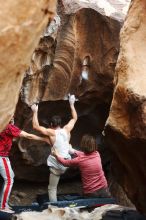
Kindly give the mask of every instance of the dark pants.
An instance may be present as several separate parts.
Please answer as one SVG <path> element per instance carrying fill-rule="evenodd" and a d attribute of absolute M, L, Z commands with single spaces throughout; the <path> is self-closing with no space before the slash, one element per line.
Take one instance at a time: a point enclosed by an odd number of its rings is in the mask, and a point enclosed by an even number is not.
<path fill-rule="evenodd" d="M 107 198 L 111 197 L 111 195 L 108 188 L 102 188 L 92 193 L 84 194 L 84 197 L 94 197 Z"/>

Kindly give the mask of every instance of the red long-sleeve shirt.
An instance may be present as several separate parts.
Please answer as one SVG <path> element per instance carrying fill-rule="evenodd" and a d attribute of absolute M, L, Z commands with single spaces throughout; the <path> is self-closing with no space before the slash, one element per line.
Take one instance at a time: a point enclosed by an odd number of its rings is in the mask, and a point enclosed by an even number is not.
<path fill-rule="evenodd" d="M 89 154 L 86 154 L 80 151 L 75 151 L 75 152 L 77 156 L 76 158 L 69 160 L 67 160 L 59 156 L 57 156 L 58 161 L 64 165 L 65 166 L 78 166 L 80 170 L 81 174 L 82 181 L 83 187 L 83 191 L 85 194 L 90 193 L 92 193 L 102 188 L 106 188 L 107 186 L 107 182 L 102 168 L 101 159 L 99 153 L 96 151 Z"/>
<path fill-rule="evenodd" d="M 9 156 L 9 153 L 11 149 L 12 145 L 12 141 L 14 137 L 18 137 L 20 135 L 21 131 L 19 128 L 14 125 L 10 124 L 8 124 L 5 130 L 0 133 L 0 156 Z"/>

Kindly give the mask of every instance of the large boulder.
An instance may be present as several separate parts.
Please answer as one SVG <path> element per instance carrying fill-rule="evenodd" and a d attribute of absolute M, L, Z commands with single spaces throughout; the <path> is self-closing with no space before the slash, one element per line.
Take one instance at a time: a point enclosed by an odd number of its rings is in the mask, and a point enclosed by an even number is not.
<path fill-rule="evenodd" d="M 37 1 L 29 0 L 24 1 L 22 0 L 10 0 L 4 1 L 0 1 L 1 6 L 0 11 L 0 48 L 1 46 L 0 55 L 0 95 L 0 106 L 1 104 L 0 113 L 0 131 L 7 125 L 14 113 L 16 105 L 18 101 L 19 94 L 23 79 L 25 70 L 30 62 L 30 59 L 34 49 L 38 42 L 41 34 L 47 23 L 49 18 L 51 18 L 55 12 L 56 0 L 35 0 Z"/>
<path fill-rule="evenodd" d="M 106 123 L 105 133 L 112 153 L 112 167 L 113 175 L 123 188 L 130 199 L 140 211 L 146 214 L 146 189 L 145 185 L 146 181 L 145 169 L 146 165 L 146 115 L 146 72 L 145 74 L 146 66 L 146 45 L 145 41 L 146 37 L 146 4 L 145 0 L 133 0 L 123 27 L 121 31 L 120 40 L 121 44 L 120 48 L 120 52 L 116 68 L 115 83 L 115 88 L 112 102 L 109 117 Z"/>
<path fill-rule="evenodd" d="M 68 93 L 75 93 L 79 100 L 85 100 L 85 102 L 90 99 L 95 99 L 100 103 L 110 103 L 112 98 L 114 70 L 116 63 L 119 50 L 119 39 L 118 39 L 121 23 L 113 19 L 103 16 L 93 9 L 81 9 L 74 14 L 66 15 L 62 9 L 60 16 L 61 18 L 61 25 L 57 35 L 54 35 L 54 32 L 47 36 L 46 34 L 40 41 L 38 46 L 34 52 L 32 59 L 31 65 L 24 80 L 23 89 L 21 95 L 24 102 L 30 105 L 34 102 L 40 101 L 61 100 L 65 100 Z M 55 34 L 57 30 L 54 28 Z"/>
<path fill-rule="evenodd" d="M 58 14 L 47 28 L 32 56 L 30 68 L 28 70 L 24 79 L 20 98 L 15 116 L 16 120 L 16 124 L 24 130 L 30 132 L 34 132 L 32 128 L 32 113 L 28 106 L 35 102 L 40 102 L 39 109 L 39 120 L 42 125 L 48 126 L 48 122 L 51 116 L 58 113 L 63 119 L 63 123 L 67 122 L 70 118 L 70 110 L 67 98 L 67 93 L 74 93 L 79 100 L 76 104 L 79 118 L 72 135 L 71 143 L 78 147 L 82 135 L 89 132 L 93 134 L 101 133 L 108 115 L 109 107 L 112 99 L 114 71 L 119 50 L 119 32 L 121 27 L 121 23 L 115 20 L 102 15 L 92 9 L 81 9 L 74 14 L 68 15 L 64 12 L 62 5 L 60 5 Z M 26 153 L 19 152 L 20 160 L 14 161 L 16 177 L 38 181 L 36 177 L 40 169 L 47 173 L 40 180 L 48 179 L 48 170 L 43 168 L 46 163 L 46 159 L 50 152 L 49 147 L 45 144 L 24 139 L 21 138 L 18 144 L 23 148 L 26 148 Z M 25 170 L 21 171 L 16 164 L 21 163 L 21 167 L 26 164 L 30 166 L 29 172 L 32 173 L 28 176 Z"/>
<path fill-rule="evenodd" d="M 129 9 L 130 0 L 117 0 L 119 1 L 111 0 L 98 1 L 96 0 L 62 0 L 66 13 L 68 14 L 77 12 L 79 9 L 86 8 L 91 8 L 95 10 L 104 16 L 110 17 L 116 19 L 114 20 L 123 21 L 127 13 L 128 7 Z"/>

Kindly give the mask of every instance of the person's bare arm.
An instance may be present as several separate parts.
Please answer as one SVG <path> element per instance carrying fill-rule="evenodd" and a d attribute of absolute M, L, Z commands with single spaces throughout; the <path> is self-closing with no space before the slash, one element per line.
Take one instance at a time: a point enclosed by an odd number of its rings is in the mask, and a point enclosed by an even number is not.
<path fill-rule="evenodd" d="M 31 108 L 33 112 L 33 116 L 32 120 L 33 126 L 34 129 L 41 132 L 42 134 L 52 136 L 50 135 L 54 135 L 54 130 L 52 129 L 48 129 L 44 127 L 39 125 L 38 116 L 38 105 L 34 104 L 31 106 Z"/>
<path fill-rule="evenodd" d="M 36 135 L 28 133 L 24 131 L 21 131 L 19 136 L 22 137 L 35 140 L 39 141 L 43 141 L 49 143 L 47 144 L 51 144 L 49 138 L 45 137 L 40 137 Z"/>
<path fill-rule="evenodd" d="M 57 160 L 62 164 L 67 167 L 70 166 L 78 166 L 79 162 L 79 157 L 73 158 L 75 159 L 67 160 L 60 156 L 56 150 L 54 149 L 52 152 L 53 156 L 56 157 Z"/>
<path fill-rule="evenodd" d="M 74 108 L 75 97 L 73 94 L 72 97 L 71 95 L 69 99 L 70 105 L 71 110 L 72 118 L 68 123 L 69 124 L 67 124 L 63 127 L 69 132 L 72 130 L 77 120 L 77 113 L 75 107 Z"/>

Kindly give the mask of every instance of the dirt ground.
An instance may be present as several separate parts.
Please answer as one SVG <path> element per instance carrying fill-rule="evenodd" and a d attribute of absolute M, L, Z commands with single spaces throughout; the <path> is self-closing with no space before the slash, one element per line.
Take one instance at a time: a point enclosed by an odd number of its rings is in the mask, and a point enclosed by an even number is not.
<path fill-rule="evenodd" d="M 31 205 L 33 201 L 34 203 L 36 200 L 36 196 L 39 194 L 43 194 L 47 193 L 48 189 L 48 183 L 39 183 L 20 181 L 15 181 L 13 187 L 12 192 L 10 198 L 10 205 Z M 72 179 L 70 180 L 62 180 L 59 182 L 58 189 L 58 194 L 67 193 L 65 194 L 76 193 L 81 193 L 81 183 L 80 179 L 76 180 L 72 180 Z"/>

